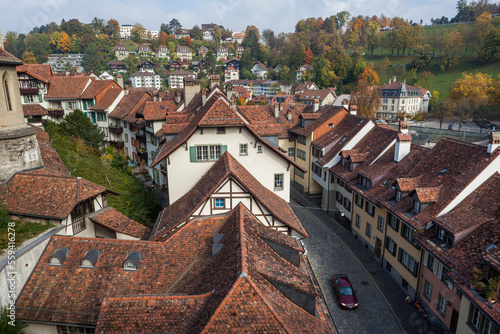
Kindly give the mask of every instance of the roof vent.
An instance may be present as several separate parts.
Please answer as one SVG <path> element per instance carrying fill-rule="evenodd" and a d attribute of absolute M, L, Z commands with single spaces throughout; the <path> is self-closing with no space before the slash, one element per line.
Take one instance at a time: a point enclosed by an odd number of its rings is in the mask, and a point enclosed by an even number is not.
<path fill-rule="evenodd" d="M 49 259 L 49 264 L 51 265 L 58 266 L 62 266 L 62 265 L 65 261 L 69 252 L 68 248 L 67 247 L 63 247 L 56 251 Z"/>
<path fill-rule="evenodd" d="M 139 251 L 135 251 L 130 253 L 129 253 L 123 265 L 123 269 L 126 270 L 133 271 L 137 270 L 138 267 L 142 259 L 142 255 Z"/>
<path fill-rule="evenodd" d="M 93 250 L 88 251 L 86 255 L 81 259 L 80 266 L 84 268 L 93 268 L 96 264 L 101 252 L 100 251 L 96 249 L 91 249 Z"/>

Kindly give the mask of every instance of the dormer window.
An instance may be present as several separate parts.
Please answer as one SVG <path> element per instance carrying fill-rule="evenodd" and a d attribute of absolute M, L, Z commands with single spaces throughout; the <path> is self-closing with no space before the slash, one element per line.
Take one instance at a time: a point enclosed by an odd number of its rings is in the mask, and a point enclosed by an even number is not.
<path fill-rule="evenodd" d="M 96 264 L 101 252 L 100 251 L 96 249 L 91 249 L 93 250 L 88 251 L 86 255 L 82 259 L 80 263 L 80 267 L 85 268 L 94 268 Z"/>
<path fill-rule="evenodd" d="M 399 201 L 397 202 L 401 201 L 402 197 L 402 192 L 398 190 L 396 190 L 396 201 Z"/>
<path fill-rule="evenodd" d="M 349 162 L 349 171 L 353 171 L 354 170 L 354 166 L 353 162 Z"/>
<path fill-rule="evenodd" d="M 414 199 L 413 202 L 413 210 L 415 214 L 418 214 L 420 212 L 421 206 L 420 201 L 419 201 L 416 199 Z"/>
<path fill-rule="evenodd" d="M 140 252 L 134 251 L 128 255 L 123 265 L 123 269 L 129 271 L 135 271 L 137 270 L 142 259 L 142 255 Z"/>
<path fill-rule="evenodd" d="M 368 178 L 361 176 L 360 175 L 359 183 L 363 186 L 367 188 L 370 188 L 371 186 L 371 182 Z"/>
<path fill-rule="evenodd" d="M 64 247 L 59 249 L 49 258 L 49 264 L 55 266 L 62 266 L 66 259 L 69 252 L 68 248 Z"/>

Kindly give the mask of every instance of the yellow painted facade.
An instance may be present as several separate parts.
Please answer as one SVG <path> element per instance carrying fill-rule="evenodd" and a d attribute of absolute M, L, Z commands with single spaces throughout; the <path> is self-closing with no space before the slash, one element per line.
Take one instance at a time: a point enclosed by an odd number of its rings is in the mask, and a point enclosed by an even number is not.
<path fill-rule="evenodd" d="M 363 198 L 363 207 L 360 207 L 356 201 L 356 193 L 353 199 L 352 208 L 353 208 L 352 219 L 352 229 L 358 233 L 361 238 L 368 244 L 369 244 L 374 251 L 375 255 L 378 257 L 382 256 L 384 247 L 387 211 L 382 208 L 373 207 L 373 216 L 366 211 L 367 205 L 367 201 Z M 379 226 L 379 217 L 382 223 Z"/>

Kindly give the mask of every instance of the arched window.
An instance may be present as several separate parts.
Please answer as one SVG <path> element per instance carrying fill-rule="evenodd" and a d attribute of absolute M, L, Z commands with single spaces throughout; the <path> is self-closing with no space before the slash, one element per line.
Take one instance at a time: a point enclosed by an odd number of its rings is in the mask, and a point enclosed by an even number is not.
<path fill-rule="evenodd" d="M 9 91 L 7 76 L 7 73 L 4 73 L 2 80 L 2 83 L 5 94 L 6 106 L 8 111 L 11 111 L 12 109 L 12 108 Z"/>

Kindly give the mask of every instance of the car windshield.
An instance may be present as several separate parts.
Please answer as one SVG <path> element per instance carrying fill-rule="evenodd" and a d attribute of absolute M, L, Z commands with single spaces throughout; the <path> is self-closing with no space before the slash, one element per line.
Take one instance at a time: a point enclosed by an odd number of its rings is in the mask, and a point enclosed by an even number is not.
<path fill-rule="evenodd" d="M 351 287 L 340 287 L 340 293 L 341 295 L 345 295 L 349 296 L 353 294 L 352 289 Z"/>

